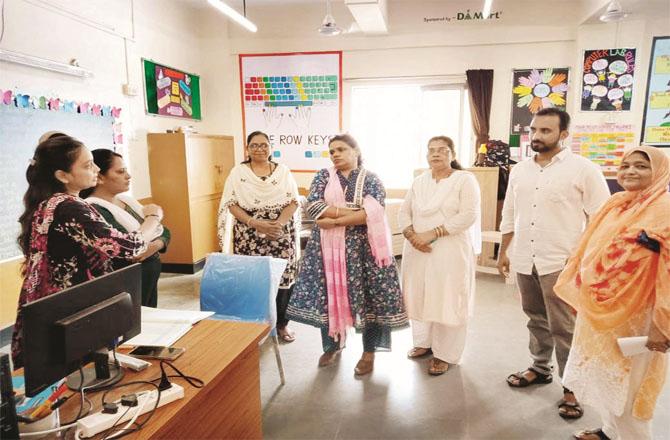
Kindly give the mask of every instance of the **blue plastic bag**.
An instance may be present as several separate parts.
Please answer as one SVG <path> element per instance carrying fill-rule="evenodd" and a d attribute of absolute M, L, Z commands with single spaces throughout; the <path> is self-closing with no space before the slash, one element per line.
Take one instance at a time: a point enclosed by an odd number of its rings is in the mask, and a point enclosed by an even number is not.
<path fill-rule="evenodd" d="M 200 309 L 204 311 L 214 311 L 214 319 L 269 323 L 273 329 L 276 321 L 276 297 L 280 281 L 287 264 L 287 260 L 278 258 L 257 256 L 231 255 L 219 253 L 213 253 L 208 255 L 204 268 L 200 289 Z"/>

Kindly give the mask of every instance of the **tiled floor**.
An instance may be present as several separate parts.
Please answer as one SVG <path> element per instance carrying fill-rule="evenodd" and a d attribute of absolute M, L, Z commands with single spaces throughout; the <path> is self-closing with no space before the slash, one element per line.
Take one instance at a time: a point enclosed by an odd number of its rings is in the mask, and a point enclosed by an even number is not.
<path fill-rule="evenodd" d="M 363 378 L 354 377 L 353 370 L 362 350 L 360 335 L 351 335 L 339 364 L 319 370 L 316 363 L 321 352 L 319 332 L 308 326 L 291 324 L 297 335 L 296 342 L 281 346 L 287 384 L 281 388 L 272 349 L 266 344 L 261 359 L 261 389 L 264 435 L 269 439 L 568 439 L 574 430 L 599 426 L 599 417 L 589 407 L 581 420 L 566 422 L 557 415 L 556 402 L 561 396 L 561 387 L 557 380 L 548 385 L 521 390 L 509 389 L 504 380 L 508 374 L 526 367 L 530 361 L 527 350 L 528 338 L 524 316 L 513 287 L 505 285 L 497 276 L 478 275 L 476 314 L 470 325 L 466 350 L 462 364 L 451 368 L 444 376 L 433 377 L 426 374 L 428 360 L 410 361 L 404 355 L 412 345 L 410 329 L 394 333 L 392 353 L 378 353 L 373 374 Z M 199 309 L 199 275 L 164 275 L 159 284 L 159 307 L 170 308 Z M 670 440 L 670 379 L 657 406 L 654 427 L 655 439 Z"/>

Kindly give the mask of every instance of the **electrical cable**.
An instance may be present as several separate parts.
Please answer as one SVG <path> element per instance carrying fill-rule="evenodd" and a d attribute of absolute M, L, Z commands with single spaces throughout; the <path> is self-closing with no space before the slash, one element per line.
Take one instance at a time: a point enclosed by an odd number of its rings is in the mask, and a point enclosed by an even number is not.
<path fill-rule="evenodd" d="M 126 383 L 112 386 L 104 392 L 101 398 L 101 403 L 104 407 L 105 402 L 106 404 L 105 398 L 110 391 L 132 385 L 147 384 L 156 388 L 158 395 L 155 403 L 152 409 L 147 414 L 147 418 L 140 423 L 136 423 L 137 427 L 133 429 L 122 428 L 128 432 L 125 432 L 110 438 L 118 438 L 140 430 L 151 418 L 156 410 L 160 402 L 161 392 L 159 386 L 151 381 L 133 381 Z M 136 416 L 131 420 L 134 424 L 139 416 L 140 416 L 139 411 Z M 130 427 L 131 423 L 126 426 Z"/>
<path fill-rule="evenodd" d="M 200 388 L 204 387 L 204 381 L 196 377 L 186 375 L 170 362 L 165 360 L 160 360 L 161 377 L 151 380 L 151 382 L 162 381 L 163 377 L 168 378 L 180 378 L 184 379 L 188 383 L 195 388 Z M 171 367 L 178 375 L 167 375 L 165 372 L 164 365 Z"/>
<path fill-rule="evenodd" d="M 132 408 L 133 407 L 127 407 L 126 411 L 124 411 L 121 415 L 113 424 L 110 428 L 105 431 L 105 435 L 103 436 L 102 440 L 105 440 L 109 438 L 108 435 L 112 433 L 112 431 L 121 420 Z"/>
<path fill-rule="evenodd" d="M 138 404 L 136 412 L 126 425 L 122 428 L 118 430 L 118 432 L 102 440 L 106 440 L 115 438 L 119 438 L 128 434 L 138 431 L 141 427 L 129 429 L 135 422 L 142 412 L 143 408 L 149 400 L 148 393 L 150 392 L 147 392 L 141 395 L 147 397 L 143 399 L 141 403 Z M 158 392 L 160 396 L 160 391 L 158 391 Z M 155 407 L 152 412 L 155 411 Z"/>

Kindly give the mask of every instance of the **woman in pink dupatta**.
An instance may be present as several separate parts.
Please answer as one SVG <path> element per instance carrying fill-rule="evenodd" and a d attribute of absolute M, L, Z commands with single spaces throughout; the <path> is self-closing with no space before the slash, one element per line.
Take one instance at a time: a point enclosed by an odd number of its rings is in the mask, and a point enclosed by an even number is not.
<path fill-rule="evenodd" d="M 319 360 L 319 366 L 331 365 L 336 361 L 345 344 L 347 328 L 353 327 L 363 333 L 363 354 L 355 369 L 356 375 L 364 375 L 373 371 L 375 351 L 391 349 L 391 330 L 407 326 L 407 316 L 404 308 L 397 269 L 390 245 L 390 234 L 384 211 L 385 190 L 378 177 L 362 168 L 360 148 L 350 135 L 339 135 L 330 139 L 329 148 L 334 167 L 319 171 L 313 180 L 308 198 L 308 215 L 317 222 L 310 240 L 307 244 L 300 271 L 287 312 L 289 319 L 320 328 L 324 353 Z"/>

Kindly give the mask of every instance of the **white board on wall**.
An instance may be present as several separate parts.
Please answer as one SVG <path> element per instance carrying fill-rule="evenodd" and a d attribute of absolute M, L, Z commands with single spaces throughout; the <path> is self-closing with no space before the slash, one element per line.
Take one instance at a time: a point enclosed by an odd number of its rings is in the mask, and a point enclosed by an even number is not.
<path fill-rule="evenodd" d="M 284 164 L 294 171 L 315 171 L 332 165 L 328 153 L 328 140 L 341 131 L 342 84 L 341 73 L 342 52 L 285 53 L 279 54 L 239 54 L 244 137 L 254 131 L 259 130 L 269 134 L 275 160 Z"/>

